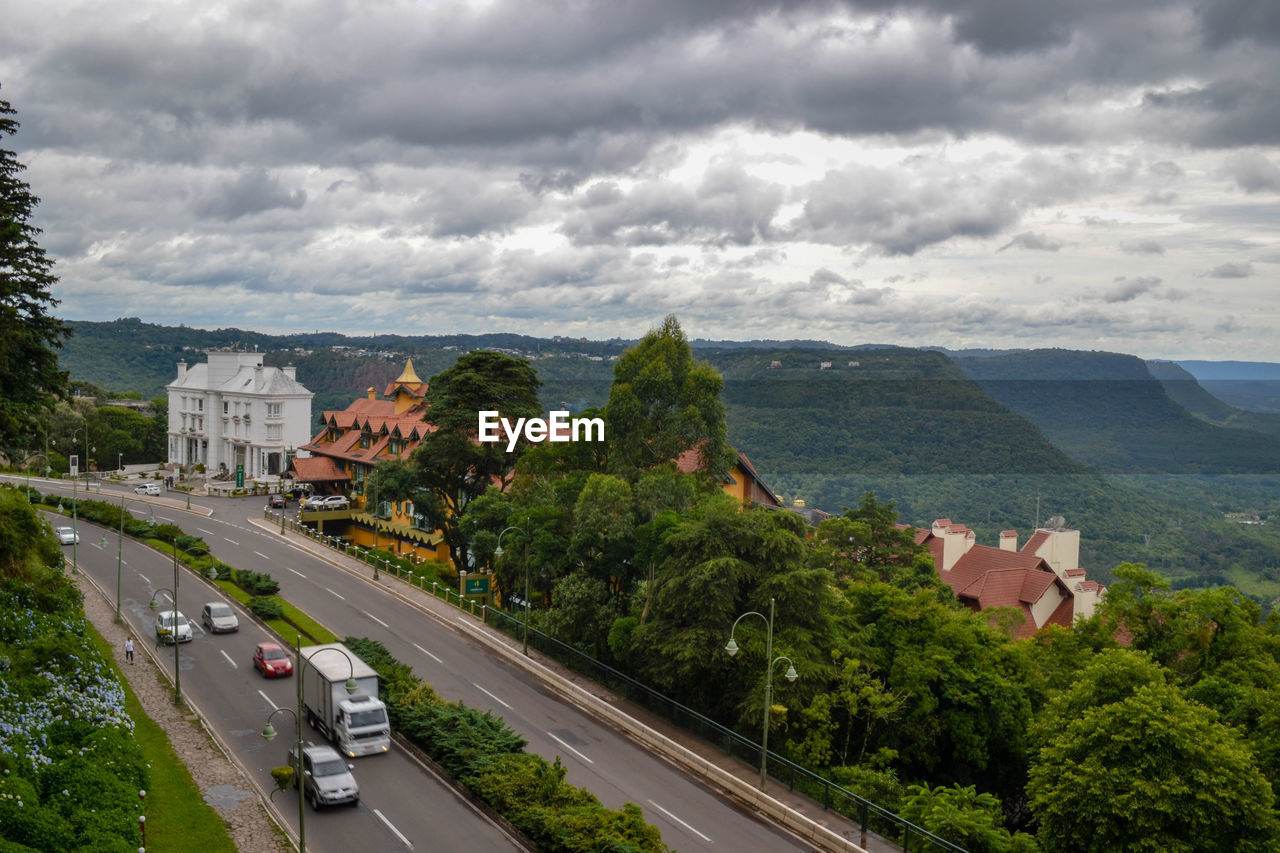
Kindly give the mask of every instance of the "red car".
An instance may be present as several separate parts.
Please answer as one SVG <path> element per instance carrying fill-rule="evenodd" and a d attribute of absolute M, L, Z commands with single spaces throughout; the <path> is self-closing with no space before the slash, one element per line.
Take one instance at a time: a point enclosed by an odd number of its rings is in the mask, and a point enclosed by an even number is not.
<path fill-rule="evenodd" d="M 257 643 L 253 657 L 253 666 L 261 671 L 264 677 L 283 677 L 291 675 L 293 671 L 293 664 L 291 659 L 279 644 L 272 642 Z"/>

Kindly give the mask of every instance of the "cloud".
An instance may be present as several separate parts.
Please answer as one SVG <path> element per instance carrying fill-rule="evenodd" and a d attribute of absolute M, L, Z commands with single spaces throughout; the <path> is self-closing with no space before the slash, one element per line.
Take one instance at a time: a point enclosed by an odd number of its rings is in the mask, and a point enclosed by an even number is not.
<path fill-rule="evenodd" d="M 1042 251 L 1057 252 L 1063 244 L 1044 235 L 1031 232 L 1024 232 L 1015 236 L 1007 243 L 999 248 L 996 252 L 1002 252 L 1012 247 L 1036 251 Z"/>
<path fill-rule="evenodd" d="M 1263 155 L 1256 152 L 1241 152 L 1228 159 L 1225 170 L 1241 189 L 1250 194 L 1265 192 L 1280 192 L 1280 168 Z"/>
<path fill-rule="evenodd" d="M 1148 254 L 1163 255 L 1165 251 L 1163 246 L 1157 241 L 1152 239 L 1141 239 L 1139 240 L 1125 241 L 1120 244 L 1121 250 L 1128 254 Z"/>
<path fill-rule="evenodd" d="M 225 221 L 229 221 L 275 209 L 298 210 L 306 203 L 307 192 L 301 189 L 290 191 L 276 177 L 269 175 L 264 168 L 244 170 L 230 181 L 213 186 L 194 202 L 193 209 L 198 216 Z"/>
<path fill-rule="evenodd" d="M 1222 264 L 1212 269 L 1206 273 L 1207 277 L 1229 279 L 1250 277 L 1255 272 L 1252 263 L 1240 263 L 1232 262 Z"/>

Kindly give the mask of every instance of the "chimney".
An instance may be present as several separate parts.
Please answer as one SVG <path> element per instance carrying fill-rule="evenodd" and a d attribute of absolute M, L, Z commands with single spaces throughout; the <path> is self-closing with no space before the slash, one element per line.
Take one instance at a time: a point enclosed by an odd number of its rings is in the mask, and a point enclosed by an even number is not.
<path fill-rule="evenodd" d="M 1005 530 L 1000 532 L 999 545 L 1000 550 L 1015 552 L 1017 551 L 1017 534 L 1015 530 Z"/>
<path fill-rule="evenodd" d="M 806 500 L 797 498 L 793 502 L 793 507 L 796 509 L 804 509 L 806 505 Z"/>
<path fill-rule="evenodd" d="M 187 371 L 187 365 L 184 359 L 177 362 L 177 381 L 180 381 L 184 378 Z"/>
<path fill-rule="evenodd" d="M 289 380 L 296 381 L 296 367 L 290 364 L 282 368 L 282 372 Z"/>
<path fill-rule="evenodd" d="M 263 365 L 260 363 L 254 366 L 255 376 L 255 386 L 260 388 L 263 384 L 263 379 L 264 369 Z"/>
<path fill-rule="evenodd" d="M 367 388 L 367 396 L 370 401 L 376 399 L 376 392 L 374 387 L 371 386 Z"/>

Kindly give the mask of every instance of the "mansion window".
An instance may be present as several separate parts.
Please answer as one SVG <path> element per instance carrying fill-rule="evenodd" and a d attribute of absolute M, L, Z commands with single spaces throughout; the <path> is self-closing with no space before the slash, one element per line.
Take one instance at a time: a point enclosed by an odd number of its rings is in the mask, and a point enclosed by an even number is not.
<path fill-rule="evenodd" d="M 282 403 L 278 402 L 270 402 L 266 404 L 266 416 L 269 418 L 278 418 L 282 417 Z"/>

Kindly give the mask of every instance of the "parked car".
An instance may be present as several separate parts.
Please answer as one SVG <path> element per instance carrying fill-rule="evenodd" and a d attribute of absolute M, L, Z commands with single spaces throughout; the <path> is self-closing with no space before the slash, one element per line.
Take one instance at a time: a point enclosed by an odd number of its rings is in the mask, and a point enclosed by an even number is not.
<path fill-rule="evenodd" d="M 202 623 L 211 633 L 232 632 L 238 630 L 238 619 L 235 613 L 229 605 L 223 602 L 210 602 L 203 606 L 201 618 Z"/>
<path fill-rule="evenodd" d="M 310 501 L 307 504 L 308 508 L 315 508 L 325 510 L 348 509 L 350 505 L 348 498 L 343 495 L 330 495 L 319 499 Z"/>
<path fill-rule="evenodd" d="M 281 646 L 273 642 L 262 642 L 257 644 L 253 656 L 253 666 L 260 671 L 264 677 L 283 677 L 291 675 L 293 671 L 293 663 Z"/>
<path fill-rule="evenodd" d="M 158 612 L 155 622 L 155 629 L 157 640 L 164 643 L 170 643 L 174 642 L 176 615 L 176 643 L 191 642 L 193 635 L 191 626 L 186 617 L 180 611 L 166 610 Z"/>
<path fill-rule="evenodd" d="M 312 492 L 307 487 L 295 487 L 283 493 L 286 501 L 296 501 L 301 502 L 312 496 Z"/>
<path fill-rule="evenodd" d="M 302 794 L 311 804 L 313 809 L 318 811 L 323 806 L 346 804 L 358 805 L 359 799 L 359 787 L 351 772 L 354 766 L 345 763 L 342 757 L 329 745 L 308 745 L 303 747 L 300 766 L 297 745 L 290 749 L 289 764 L 295 771 L 295 784 L 300 783 Z"/>
<path fill-rule="evenodd" d="M 71 527 L 58 527 L 56 530 L 60 543 L 64 545 L 69 544 L 78 544 L 79 540 L 78 533 Z"/>
<path fill-rule="evenodd" d="M 267 509 L 283 509 L 286 505 L 286 501 L 284 495 L 273 495 L 269 497 Z"/>
<path fill-rule="evenodd" d="M 149 482 L 138 485 L 134 490 L 136 494 L 155 496 L 160 496 L 163 492 L 158 484 Z"/>

